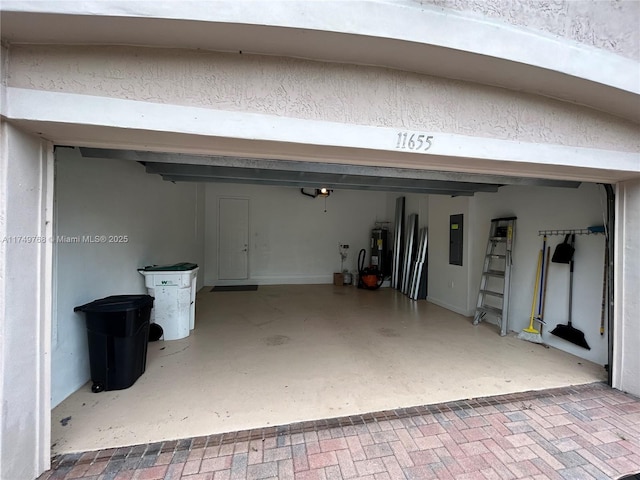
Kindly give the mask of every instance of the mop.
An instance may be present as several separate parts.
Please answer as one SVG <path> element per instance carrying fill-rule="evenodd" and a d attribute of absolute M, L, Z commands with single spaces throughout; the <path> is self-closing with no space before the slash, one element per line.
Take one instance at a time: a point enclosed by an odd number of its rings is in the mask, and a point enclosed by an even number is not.
<path fill-rule="evenodd" d="M 547 247 L 546 254 L 545 260 L 545 264 L 543 268 L 542 273 L 543 280 L 541 280 L 542 287 L 541 296 L 541 301 L 539 304 L 539 309 L 538 313 L 537 320 L 540 324 L 540 333 L 542 336 L 543 330 L 543 325 L 546 325 L 546 321 L 544 319 L 544 315 L 546 296 L 548 278 L 548 274 L 550 257 L 550 247 Z"/>
<path fill-rule="evenodd" d="M 545 323 L 542 313 L 543 309 L 542 305 L 544 300 L 549 258 L 546 246 L 547 238 L 546 234 L 543 238 L 542 256 L 541 271 L 539 282 L 540 288 L 538 296 L 538 306 L 536 314 L 536 322 L 540 323 L 540 333 L 542 336 L 542 327 Z"/>
<path fill-rule="evenodd" d="M 521 331 L 517 336 L 517 338 L 534 343 L 543 343 L 539 330 L 534 328 L 534 322 L 536 319 L 536 302 L 538 295 L 538 290 L 540 286 L 540 279 L 541 275 L 543 251 L 540 251 L 538 255 L 537 271 L 531 310 L 530 321 L 529 326 Z"/>

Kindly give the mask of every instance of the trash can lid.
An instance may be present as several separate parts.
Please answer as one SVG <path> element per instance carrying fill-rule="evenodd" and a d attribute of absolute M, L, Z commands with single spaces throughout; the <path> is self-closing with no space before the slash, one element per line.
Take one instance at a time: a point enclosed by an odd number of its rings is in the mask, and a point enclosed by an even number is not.
<path fill-rule="evenodd" d="M 183 262 L 185 263 L 179 263 L 171 265 L 165 265 L 161 266 L 155 265 L 151 266 L 147 266 L 137 270 L 140 271 L 185 271 L 192 270 L 198 267 L 198 264 Z"/>
<path fill-rule="evenodd" d="M 85 312 L 124 312 L 141 308 L 153 304 L 154 298 L 153 296 L 142 294 L 136 294 L 134 295 L 116 295 L 107 297 L 93 301 L 84 305 L 75 307 L 74 312 L 80 311 Z"/>

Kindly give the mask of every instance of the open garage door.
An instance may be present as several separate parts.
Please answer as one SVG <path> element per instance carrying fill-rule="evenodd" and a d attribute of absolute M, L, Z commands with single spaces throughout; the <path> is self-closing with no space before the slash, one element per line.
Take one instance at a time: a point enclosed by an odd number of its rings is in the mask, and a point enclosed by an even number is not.
<path fill-rule="evenodd" d="M 109 158 L 142 162 L 148 173 L 161 175 L 164 180 L 175 182 L 215 182 L 315 188 L 319 186 L 352 190 L 363 190 L 386 191 L 398 193 L 432 194 L 455 196 L 470 196 L 477 192 L 497 192 L 499 187 L 507 185 L 542 186 L 576 188 L 580 185 L 580 181 L 535 178 L 488 174 L 478 174 L 405 168 L 379 167 L 332 163 L 218 156 L 210 156 L 81 147 L 82 156 L 88 158 Z"/>
<path fill-rule="evenodd" d="M 540 231 L 607 224 L 613 249 L 612 195 L 599 184 L 617 184 L 618 245 L 609 262 L 617 264 L 616 352 L 613 386 L 638 395 L 637 298 L 639 185 L 637 11 L 635 2 L 622 2 L 613 10 L 607 3 L 591 2 L 588 7 L 557 4 L 563 23 L 544 9 L 513 8 L 488 13 L 481 2 L 452 2 L 440 9 L 418 2 L 373 2 L 364 10 L 360 2 L 341 2 L 339 16 L 334 2 L 274 2 L 268 10 L 224 0 L 217 9 L 204 9 L 195 2 L 94 2 L 82 10 L 72 2 L 2 2 L 2 10 L 2 154 L 7 180 L 0 183 L 7 234 L 31 235 L 51 229 L 53 173 L 49 171 L 53 145 L 203 155 L 196 162 L 183 158 L 85 158 L 60 147 L 57 156 L 56 227 L 63 240 L 55 245 L 29 250 L 40 265 L 25 264 L 10 255 L 1 277 L 11 283 L 0 299 L 11 307 L 30 298 L 37 313 L 8 315 L 0 346 L 6 381 L 0 394 L 21 434 L 6 421 L 1 432 L 2 473 L 22 478 L 48 464 L 47 433 L 49 407 L 82 390 L 88 376 L 85 332 L 72 307 L 106 294 L 143 290 L 138 266 L 192 260 L 200 265 L 208 286 L 216 282 L 217 219 L 214 213 L 220 197 L 249 199 L 249 276 L 259 285 L 319 285 L 330 290 L 340 244 L 357 248 L 369 239 L 372 224 L 391 220 L 397 196 L 406 196 L 408 208 L 429 228 L 430 304 L 458 316 L 466 331 L 477 332 L 465 322 L 472 305 L 490 218 L 505 215 L 518 215 L 515 318 L 526 319 Z M 160 350 L 182 365 L 147 391 L 143 399 L 170 399 L 170 406 L 146 421 L 178 431 L 181 421 L 170 420 L 185 403 L 185 367 L 210 382 L 206 389 L 222 394 L 242 390 L 240 381 L 258 365 L 291 364 L 276 353 L 297 343 L 294 331 L 229 337 L 223 321 L 212 335 L 185 346 L 182 353 L 211 350 L 223 354 L 204 368 L 173 351 Z M 603 247 L 580 240 L 577 278 L 583 283 L 580 320 L 600 311 Z M 358 337 L 314 335 L 303 354 L 351 339 L 352 352 L 363 338 L 386 338 L 394 348 L 383 350 L 371 341 L 371 367 L 382 353 L 402 349 L 403 331 L 384 323 Z M 448 248 L 443 226 L 453 214 L 463 221 L 462 265 L 450 265 L 440 253 Z M 319 314 L 301 308 L 299 317 L 339 328 L 328 320 L 345 316 L 329 308 L 337 298 L 303 297 Z M 322 201 L 300 194 L 304 177 L 343 184 Z M 499 177 L 580 181 L 576 188 L 513 184 Z M 401 295 L 378 307 L 364 298 L 354 307 L 362 321 L 406 299 Z M 267 361 L 242 363 L 253 339 L 269 339 Z M 492 332 L 486 343 L 474 338 L 460 343 L 479 360 L 500 337 Z M 258 330 L 277 326 L 248 314 L 234 322 Z M 461 337 L 444 338 L 407 329 L 416 338 L 454 345 Z M 84 244 L 64 239 L 96 238 L 128 238 L 116 244 Z M 332 405 L 342 392 L 330 391 L 335 379 L 323 374 L 325 396 Z M 274 397 L 260 395 L 266 405 L 276 405 L 292 391 L 281 387 Z M 428 386 L 430 363 L 423 362 L 414 385 Z M 148 404 L 131 398 L 126 407 L 141 419 Z M 291 168 L 282 162 L 315 162 L 320 172 Z M 418 309 L 402 317 L 408 323 L 435 316 Z M 492 375 L 504 376 L 504 358 L 493 358 Z M 238 312 L 256 302 L 249 296 L 229 311 Z M 389 360 L 391 377 L 409 371 Z M 265 302 L 287 313 L 287 306 L 266 295 Z M 216 373 L 231 372 L 223 391 Z M 531 365 L 517 376 L 541 374 Z M 24 131 L 30 148 L 17 148 Z M 561 297 L 567 290 L 560 284 L 551 290 Z M 558 299 L 558 322 L 567 319 Z M 53 288 L 48 279 L 53 268 L 57 279 Z M 357 167 L 386 168 L 382 174 Z M 396 318 L 392 309 L 382 319 Z M 118 434 L 131 428 L 120 424 Z"/>
<path fill-rule="evenodd" d="M 126 288 L 135 289 L 139 264 L 197 260 L 203 267 L 204 286 L 198 295 L 196 329 L 186 340 L 150 344 L 148 370 L 135 388 L 115 395 L 105 391 L 111 410 L 121 416 L 119 402 L 141 406 L 121 422 L 98 408 L 84 409 L 79 406 L 94 397 L 85 384 L 54 409 L 54 434 L 59 452 L 108 446 L 104 431 L 114 429 L 129 443 L 153 441 L 154 436 L 130 438 L 124 432 L 129 421 L 141 421 L 140 432 L 162 412 L 170 412 L 162 432 L 183 428 L 180 436 L 248 428 L 261 422 L 278 423 L 384 409 L 391 405 L 404 405 L 555 386 L 545 382 L 559 372 L 560 382 L 605 380 L 606 346 L 599 353 L 603 361 L 590 361 L 558 348 L 546 348 L 516 339 L 515 334 L 527 320 L 540 230 L 602 219 L 607 196 L 603 186 L 569 180 L 545 179 L 314 162 L 83 148 L 58 148 L 58 234 L 65 234 L 76 228 L 96 229 L 105 224 L 138 239 L 117 248 L 81 253 L 77 245 L 59 245 L 58 259 L 59 323 L 63 322 L 70 289 L 93 263 L 104 266 L 94 279 L 104 289 L 118 276 Z M 375 221 L 392 221 L 397 197 L 407 197 L 407 216 L 413 208 L 433 234 L 429 247 L 430 299 L 416 302 L 389 287 L 373 292 L 331 285 L 331 274 L 338 264 L 338 242 L 365 248 Z M 516 267 L 520 277 L 514 286 L 514 330 L 504 339 L 492 323 L 473 328 L 469 314 L 474 305 L 480 267 L 478 251 L 483 254 L 489 217 L 515 212 L 520 219 Z M 249 202 L 250 271 L 248 280 L 235 283 L 259 283 L 257 291 L 223 294 L 210 291 L 218 281 L 206 252 L 215 252 L 216 216 L 220 198 L 247 198 Z M 449 214 L 463 212 L 466 219 L 465 234 L 473 240 L 464 248 L 464 266 L 448 266 L 446 247 Z M 583 271 L 583 296 L 599 296 L 602 283 L 590 274 L 596 264 L 601 276 L 603 242 L 594 236 L 581 246 L 583 256 L 596 256 Z M 301 195 L 300 189 L 327 186 L 334 190 L 325 210 L 318 201 Z M 556 296 L 557 321 L 564 320 L 564 272 L 555 271 Z M 202 408 L 210 422 L 197 417 L 175 423 L 184 408 L 193 412 Z M 62 429 L 56 419 L 70 416 L 86 420 Z M 206 251 L 200 260 L 185 257 L 199 247 Z M 181 378 L 176 387 L 165 388 L 170 379 Z M 82 424 L 102 433 L 94 437 Z M 82 336 L 82 326 L 75 324 L 76 335 Z"/>

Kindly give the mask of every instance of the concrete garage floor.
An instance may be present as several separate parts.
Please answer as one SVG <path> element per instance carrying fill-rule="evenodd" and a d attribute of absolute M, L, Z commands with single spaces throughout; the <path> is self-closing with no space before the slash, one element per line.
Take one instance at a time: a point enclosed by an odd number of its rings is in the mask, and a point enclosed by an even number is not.
<path fill-rule="evenodd" d="M 93 394 L 89 382 L 52 411 L 52 454 L 86 451 L 269 426 L 471 398 L 588 383 L 607 380 L 603 367 L 558 350 L 518 340 L 513 334 L 500 338 L 495 326 L 484 323 L 474 328 L 470 319 L 424 301 L 415 302 L 393 289 L 370 291 L 327 285 L 293 285 L 285 286 L 260 286 L 256 292 L 210 292 L 210 286 L 198 292 L 196 329 L 186 339 L 149 343 L 146 371 L 130 389 Z"/>

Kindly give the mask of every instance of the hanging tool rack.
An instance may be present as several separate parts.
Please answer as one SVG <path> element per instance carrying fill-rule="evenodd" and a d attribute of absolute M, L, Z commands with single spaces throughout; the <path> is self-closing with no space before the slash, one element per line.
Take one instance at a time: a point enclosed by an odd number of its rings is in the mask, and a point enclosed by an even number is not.
<path fill-rule="evenodd" d="M 538 236 L 547 236 L 564 235 L 572 234 L 579 235 L 602 235 L 606 233 L 603 231 L 595 231 L 588 228 L 582 229 L 563 229 L 541 230 L 538 231 Z"/>
<path fill-rule="evenodd" d="M 602 234 L 605 238 L 605 250 L 600 323 L 600 335 L 604 335 L 605 331 L 606 309 L 606 304 L 611 302 L 612 297 L 608 296 L 607 286 L 612 284 L 613 280 L 610 274 L 609 255 L 609 235 L 610 233 L 605 225 L 596 225 L 585 228 L 573 229 L 560 229 L 538 230 L 538 236 L 544 236 L 545 244 L 548 236 L 564 236 L 564 242 L 557 246 L 553 257 L 552 262 L 569 264 L 569 293 L 568 320 L 567 324 L 559 324 L 550 333 L 581 347 L 590 350 L 591 349 L 585 338 L 585 334 L 581 331 L 573 327 L 571 319 L 572 311 L 572 292 L 574 265 L 573 255 L 574 251 L 574 243 L 576 235 L 597 235 Z M 568 240 L 571 235 L 571 240 L 570 247 Z M 562 250 L 558 250 L 562 247 L 567 247 Z"/>

